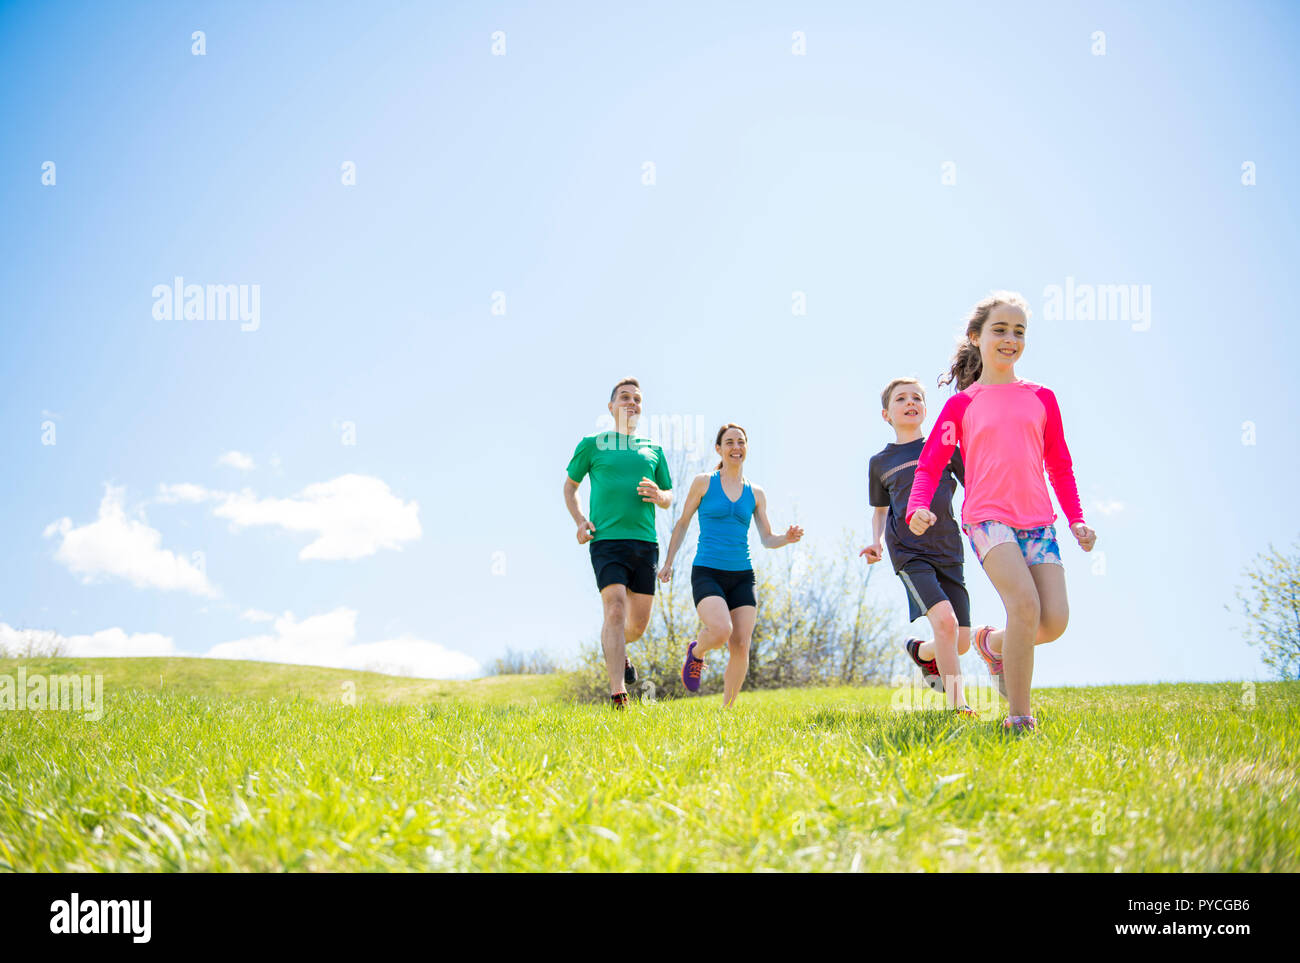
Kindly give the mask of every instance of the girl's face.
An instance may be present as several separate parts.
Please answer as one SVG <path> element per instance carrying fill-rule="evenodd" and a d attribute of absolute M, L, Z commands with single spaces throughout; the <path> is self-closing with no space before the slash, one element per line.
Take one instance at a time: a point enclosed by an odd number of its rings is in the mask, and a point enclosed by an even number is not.
<path fill-rule="evenodd" d="M 1008 304 L 999 304 L 992 309 L 978 337 L 970 339 L 979 348 L 984 369 L 1010 372 L 1025 350 L 1025 335 L 1027 322 L 1023 311 L 1018 307 Z"/>
<path fill-rule="evenodd" d="M 715 447 L 724 464 L 742 464 L 746 456 L 747 440 L 743 432 L 738 429 L 732 428 L 725 432 L 720 443 Z"/>

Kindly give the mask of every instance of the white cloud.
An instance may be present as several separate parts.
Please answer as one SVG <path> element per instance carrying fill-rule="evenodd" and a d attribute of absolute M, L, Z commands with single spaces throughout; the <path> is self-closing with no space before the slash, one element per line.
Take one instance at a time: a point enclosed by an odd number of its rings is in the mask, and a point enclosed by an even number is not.
<path fill-rule="evenodd" d="M 417 501 L 403 502 L 380 478 L 351 474 L 311 485 L 289 498 L 262 497 L 247 488 L 237 493 L 209 489 L 192 483 L 160 484 L 157 501 L 168 504 L 214 502 L 213 515 L 229 520 L 236 529 L 257 526 L 276 526 L 292 532 L 305 532 L 317 536 L 299 552 L 299 559 L 337 560 L 363 558 L 386 548 L 400 550 L 404 542 L 418 540 L 422 535 Z"/>
<path fill-rule="evenodd" d="M 1117 500 L 1093 499 L 1090 505 L 1103 515 L 1108 516 L 1124 510 L 1125 506 L 1123 502 Z"/>
<path fill-rule="evenodd" d="M 289 612 L 275 620 L 274 633 L 249 637 L 215 645 L 206 655 L 215 658 L 241 659 L 344 668 L 424 678 L 451 678 L 473 676 L 482 670 L 479 663 L 469 656 L 433 642 L 406 636 L 372 643 L 355 643 L 357 611 L 339 607 L 333 611 L 298 620 Z"/>
<path fill-rule="evenodd" d="M 106 485 L 97 520 L 77 528 L 67 516 L 45 527 L 44 537 L 62 537 L 54 557 L 88 584 L 105 577 L 121 578 L 140 588 L 186 591 L 197 595 L 216 597 L 218 593 L 200 567 L 161 547 L 161 534 L 147 524 L 141 511 L 136 518 L 128 518 L 124 508 L 124 489 Z"/>
<path fill-rule="evenodd" d="M 241 471 L 250 471 L 255 468 L 255 464 L 251 456 L 241 452 L 232 450 L 224 453 L 217 459 L 217 465 L 231 467 Z"/>
<path fill-rule="evenodd" d="M 165 504 L 188 503 L 199 503 L 210 497 L 211 493 L 202 486 L 188 483 L 178 484 L 160 484 L 158 501 Z"/>
<path fill-rule="evenodd" d="M 213 511 L 216 516 L 227 519 L 237 528 L 264 525 L 276 526 L 294 532 L 306 532 L 317 536 L 299 552 L 299 559 L 340 560 L 369 556 L 384 548 L 400 550 L 402 543 L 419 539 L 422 533 L 418 515 L 418 502 L 403 502 L 379 478 L 350 474 L 325 482 L 312 484 L 290 498 L 262 498 L 247 490 L 240 493 L 223 495 Z"/>
<path fill-rule="evenodd" d="M 252 609 L 247 609 L 238 617 L 242 620 L 253 622 L 265 622 L 272 621 L 276 618 L 274 614 L 260 610 Z"/>
<path fill-rule="evenodd" d="M 481 665 L 472 657 L 433 642 L 406 635 L 380 642 L 356 643 L 356 610 L 341 608 L 298 621 L 290 612 L 274 620 L 273 632 L 218 644 L 203 656 L 177 651 L 172 638 L 158 633 L 128 633 L 118 626 L 86 634 L 66 636 L 47 630 L 18 629 L 0 621 L 0 653 L 13 655 L 30 651 L 38 657 L 56 651 L 71 657 L 200 657 L 262 661 L 352 669 L 421 678 L 467 678 L 481 673 Z"/>
<path fill-rule="evenodd" d="M 75 657 L 131 656 L 135 657 L 176 655 L 172 638 L 156 633 L 127 633 L 120 627 L 105 629 L 89 634 L 66 636 L 47 630 L 20 630 L 0 622 L 0 650 L 13 654 L 27 651 L 29 645 L 39 654 L 53 651 L 56 646 L 61 653 Z"/>

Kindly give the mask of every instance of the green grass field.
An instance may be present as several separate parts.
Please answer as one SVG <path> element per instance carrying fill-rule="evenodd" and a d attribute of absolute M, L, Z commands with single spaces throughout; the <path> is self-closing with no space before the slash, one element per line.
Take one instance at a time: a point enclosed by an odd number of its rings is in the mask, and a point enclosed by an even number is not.
<path fill-rule="evenodd" d="M 994 722 L 959 720 L 939 711 L 894 711 L 887 688 L 747 692 L 736 711 L 722 713 L 716 697 L 635 706 L 627 713 L 561 702 L 559 677 L 505 677 L 458 683 L 411 680 L 338 670 L 191 659 L 25 660 L 26 672 L 104 674 L 105 710 L 97 722 L 63 711 L 0 711 L 0 870 L 865 870 L 1294 871 L 1300 868 L 1300 683 L 1257 684 L 1251 705 L 1240 684 L 1137 686 L 1044 690 L 1034 697 L 1042 732 L 1031 737 L 1005 737 Z M 355 684 L 355 705 L 342 702 L 346 682 Z M 0 660 L 0 674 L 14 674 L 19 663 Z"/>

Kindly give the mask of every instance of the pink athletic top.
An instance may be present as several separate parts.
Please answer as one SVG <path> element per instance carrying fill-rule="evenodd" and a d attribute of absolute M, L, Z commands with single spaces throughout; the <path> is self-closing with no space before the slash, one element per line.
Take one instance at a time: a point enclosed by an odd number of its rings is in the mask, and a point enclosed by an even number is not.
<path fill-rule="evenodd" d="M 929 507 L 936 484 L 959 443 L 965 465 L 965 493 L 961 519 L 965 526 L 995 519 L 1019 530 L 1052 524 L 1056 518 L 1044 479 L 1044 467 L 1069 525 L 1084 521 L 1057 400 L 1049 388 L 1022 379 L 1003 385 L 972 385 L 948 399 L 920 454 L 905 517 L 909 523 L 916 509 Z"/>

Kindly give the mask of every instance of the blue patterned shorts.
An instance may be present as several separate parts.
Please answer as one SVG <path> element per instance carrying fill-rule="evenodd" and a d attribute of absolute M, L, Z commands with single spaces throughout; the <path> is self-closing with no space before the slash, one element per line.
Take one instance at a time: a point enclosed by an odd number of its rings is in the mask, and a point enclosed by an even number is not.
<path fill-rule="evenodd" d="M 1002 522 L 992 520 L 963 526 L 977 559 L 983 564 L 988 552 L 996 545 L 1009 542 L 1017 544 L 1028 566 L 1047 564 L 1063 565 L 1060 555 L 1054 526 L 1050 525 L 1026 529 L 1015 529 Z"/>

